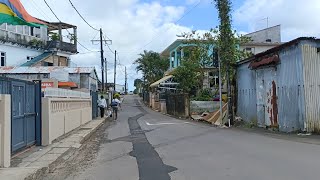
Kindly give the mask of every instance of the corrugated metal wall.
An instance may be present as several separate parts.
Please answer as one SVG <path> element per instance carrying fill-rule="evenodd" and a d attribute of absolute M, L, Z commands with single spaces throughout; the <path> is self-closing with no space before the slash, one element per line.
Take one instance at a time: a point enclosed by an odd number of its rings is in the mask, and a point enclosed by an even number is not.
<path fill-rule="evenodd" d="M 256 82 L 256 73 L 248 68 L 249 64 L 250 63 L 244 63 L 237 68 L 237 80 L 238 94 L 237 115 L 241 117 L 243 120 L 248 122 L 253 121 L 257 121 L 257 109 Z"/>
<path fill-rule="evenodd" d="M 304 91 L 303 86 L 304 84 L 302 72 L 303 72 L 302 57 L 301 45 L 296 45 L 283 50 L 279 53 L 280 63 L 277 67 L 278 74 L 277 77 L 278 114 L 279 124 L 279 130 L 283 132 L 289 132 L 304 129 L 304 116 L 305 112 L 304 103 Z"/>
<path fill-rule="evenodd" d="M 312 132 L 320 132 L 320 76 L 320 52 L 318 52 L 320 47 L 320 43 L 316 44 L 315 43 L 311 44 L 306 44 L 306 43 L 302 45 L 303 59 L 304 70 L 303 72 L 305 85 L 306 117 L 306 127 L 307 131 Z"/>

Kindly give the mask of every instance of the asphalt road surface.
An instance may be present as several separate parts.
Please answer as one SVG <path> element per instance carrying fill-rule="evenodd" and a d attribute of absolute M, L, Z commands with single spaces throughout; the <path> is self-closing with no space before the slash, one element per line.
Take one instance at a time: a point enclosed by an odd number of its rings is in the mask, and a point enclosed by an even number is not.
<path fill-rule="evenodd" d="M 46 177 L 46 179 L 108 180 L 229 180 L 303 180 L 320 179 L 320 157 L 320 146 L 314 144 L 297 142 L 244 131 L 236 129 L 219 129 L 203 123 L 175 119 L 150 110 L 139 103 L 137 96 L 126 96 L 118 120 L 103 128 L 97 133 L 96 138 L 90 140 L 85 149 Z"/>

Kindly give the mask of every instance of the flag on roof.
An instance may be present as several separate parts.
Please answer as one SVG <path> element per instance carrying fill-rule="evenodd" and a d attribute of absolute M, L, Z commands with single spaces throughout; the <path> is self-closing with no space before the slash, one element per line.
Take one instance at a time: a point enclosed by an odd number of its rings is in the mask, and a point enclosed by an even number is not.
<path fill-rule="evenodd" d="M 26 25 L 36 27 L 42 26 L 46 24 L 40 20 L 37 19 L 31 16 L 25 9 L 21 3 L 20 0 L 0 0 L 0 24 L 7 23 L 13 25 Z"/>

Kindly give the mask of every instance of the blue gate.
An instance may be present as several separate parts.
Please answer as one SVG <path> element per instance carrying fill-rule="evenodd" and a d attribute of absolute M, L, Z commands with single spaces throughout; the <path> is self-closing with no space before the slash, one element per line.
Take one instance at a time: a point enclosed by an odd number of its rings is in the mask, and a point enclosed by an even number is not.
<path fill-rule="evenodd" d="M 11 144 L 11 148 L 12 154 L 20 150 L 24 149 L 33 145 L 41 145 L 41 81 L 34 81 L 34 82 L 18 80 L 9 78 L 4 78 L 0 77 L 0 94 L 10 94 L 11 96 Z"/>

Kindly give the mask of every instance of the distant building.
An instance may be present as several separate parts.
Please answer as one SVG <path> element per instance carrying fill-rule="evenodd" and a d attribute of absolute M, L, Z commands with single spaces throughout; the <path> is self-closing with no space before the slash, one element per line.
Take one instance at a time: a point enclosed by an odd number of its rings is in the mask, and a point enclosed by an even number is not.
<path fill-rule="evenodd" d="M 121 93 L 125 93 L 125 85 L 116 84 L 115 90 L 116 89 L 115 91 Z M 110 91 L 114 91 L 114 83 L 107 83 L 107 85 L 106 85 L 108 90 Z M 99 84 L 99 90 L 101 88 L 101 84 Z"/>
<path fill-rule="evenodd" d="M 281 27 L 282 26 L 279 25 L 275 26 L 264 29 L 254 32 L 244 35 L 251 38 L 251 42 L 249 42 L 245 44 L 240 45 L 240 49 L 245 51 L 247 52 L 251 52 L 252 54 L 256 54 L 260 53 L 277 46 L 281 45 Z"/>
<path fill-rule="evenodd" d="M 78 68 L 60 67 L 55 67 L 0 67 L 0 76 L 8 77 L 17 79 L 32 80 L 42 80 L 43 84 L 42 85 L 43 88 L 50 87 L 63 88 L 79 90 L 84 91 L 97 91 L 99 82 L 97 74 L 95 68 L 77 67 Z"/>

